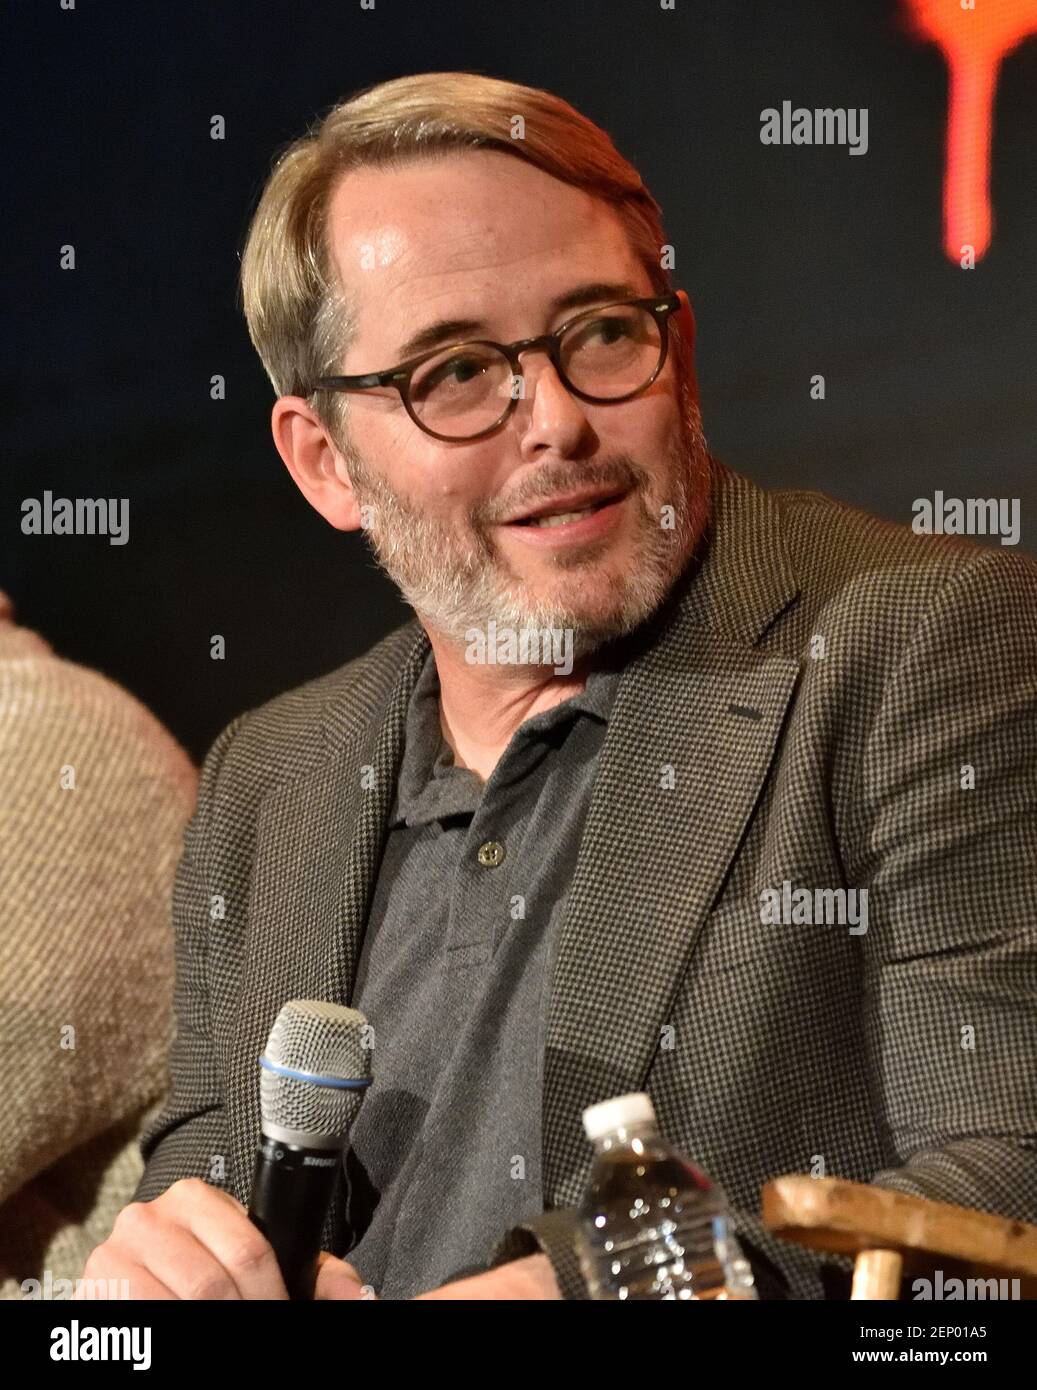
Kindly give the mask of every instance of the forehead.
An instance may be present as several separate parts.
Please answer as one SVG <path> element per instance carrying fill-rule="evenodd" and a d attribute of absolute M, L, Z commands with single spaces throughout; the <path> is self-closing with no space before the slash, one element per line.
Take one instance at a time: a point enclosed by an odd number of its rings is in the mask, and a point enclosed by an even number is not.
<path fill-rule="evenodd" d="M 372 350 L 389 345 L 433 319 L 448 316 L 481 318 L 507 332 L 504 320 L 533 312 L 581 280 L 625 277 L 650 288 L 614 207 L 584 190 L 567 185 L 518 158 L 498 152 L 475 150 L 413 160 L 399 166 L 351 170 L 340 179 L 329 200 L 328 239 L 334 264 L 358 313 L 356 344 Z M 525 331 L 521 323 L 512 336 Z"/>

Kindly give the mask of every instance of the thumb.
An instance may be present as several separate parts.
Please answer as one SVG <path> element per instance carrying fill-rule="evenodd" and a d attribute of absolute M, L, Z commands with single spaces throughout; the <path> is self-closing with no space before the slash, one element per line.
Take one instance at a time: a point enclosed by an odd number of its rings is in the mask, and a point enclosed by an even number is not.
<path fill-rule="evenodd" d="M 323 1250 L 318 1256 L 317 1273 L 314 1295 L 315 1301 L 345 1300 L 361 1300 L 375 1297 L 373 1289 L 364 1283 L 354 1266 Z"/>

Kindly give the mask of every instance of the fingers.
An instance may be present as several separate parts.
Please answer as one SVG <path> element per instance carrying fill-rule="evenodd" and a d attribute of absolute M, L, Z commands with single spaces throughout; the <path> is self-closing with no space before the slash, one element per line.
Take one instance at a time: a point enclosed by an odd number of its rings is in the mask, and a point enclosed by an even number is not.
<path fill-rule="evenodd" d="M 119 1299 L 123 1298 L 148 1301 L 175 1300 L 176 1296 L 172 1291 L 141 1266 L 131 1262 L 124 1263 L 116 1276 L 94 1271 L 101 1269 L 100 1263 L 93 1263 L 95 1251 L 88 1261 L 82 1278 L 76 1280 L 72 1300 L 93 1301 Z"/>
<path fill-rule="evenodd" d="M 354 1266 L 338 1258 L 326 1251 L 322 1251 L 318 1258 L 318 1269 L 314 1297 L 316 1301 L 369 1299 L 375 1295 L 363 1281 Z"/>
<path fill-rule="evenodd" d="M 229 1272 L 192 1230 L 166 1221 L 149 1209 L 152 1204 L 133 1204 L 118 1215 L 115 1231 L 125 1248 L 130 1250 L 146 1271 L 175 1297 L 188 1300 L 240 1300 L 242 1295 Z"/>
<path fill-rule="evenodd" d="M 490 1269 L 484 1272 L 459 1279 L 418 1295 L 414 1301 L 427 1300 L 518 1300 L 523 1301 L 562 1298 L 550 1262 L 544 1253 L 536 1253 Z"/>
<path fill-rule="evenodd" d="M 198 1180 L 188 1180 L 197 1190 L 178 1194 L 178 1211 L 191 1235 L 215 1257 L 234 1286 L 236 1293 L 199 1295 L 205 1297 L 288 1300 L 288 1295 L 273 1248 L 268 1241 L 249 1219 L 245 1208 L 232 1196 Z"/>
<path fill-rule="evenodd" d="M 271 1245 L 251 1222 L 243 1206 L 230 1195 L 194 1178 L 181 1180 L 149 1203 L 131 1203 L 118 1214 L 110 1237 L 91 1254 L 84 1270 L 84 1280 L 130 1280 L 131 1297 L 223 1300 L 260 1299 L 287 1300 L 288 1295 Z"/>

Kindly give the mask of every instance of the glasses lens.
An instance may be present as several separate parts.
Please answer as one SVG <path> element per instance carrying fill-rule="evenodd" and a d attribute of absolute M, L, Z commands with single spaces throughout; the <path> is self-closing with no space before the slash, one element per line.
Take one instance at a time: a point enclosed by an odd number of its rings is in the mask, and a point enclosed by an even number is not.
<path fill-rule="evenodd" d="M 418 366 L 411 378 L 410 397 L 413 410 L 422 423 L 438 433 L 453 438 L 465 438 L 489 428 L 499 420 L 507 409 L 512 392 L 511 367 L 506 357 L 494 349 L 478 345 L 449 349 Z"/>
<path fill-rule="evenodd" d="M 574 324 L 561 340 L 561 364 L 572 385 L 590 395 L 605 399 L 623 396 L 645 385 L 658 367 L 662 350 L 662 338 L 655 316 L 645 308 L 627 305 L 606 308 Z"/>

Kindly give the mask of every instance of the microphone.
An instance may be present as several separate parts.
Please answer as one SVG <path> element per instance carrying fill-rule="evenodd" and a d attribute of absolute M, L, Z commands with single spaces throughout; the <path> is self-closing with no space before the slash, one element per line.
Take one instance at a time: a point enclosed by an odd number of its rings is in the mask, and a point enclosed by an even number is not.
<path fill-rule="evenodd" d="M 370 1048 L 365 1046 L 368 1021 L 358 1010 L 322 1001 L 293 1000 L 283 1006 L 272 1028 L 264 1055 L 260 1057 L 261 1129 L 248 1216 L 272 1245 L 291 1300 L 313 1299 L 322 1232 L 344 1146 L 370 1080 Z"/>

